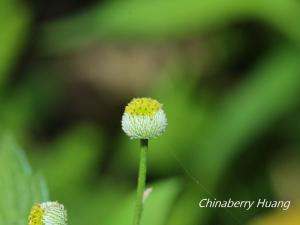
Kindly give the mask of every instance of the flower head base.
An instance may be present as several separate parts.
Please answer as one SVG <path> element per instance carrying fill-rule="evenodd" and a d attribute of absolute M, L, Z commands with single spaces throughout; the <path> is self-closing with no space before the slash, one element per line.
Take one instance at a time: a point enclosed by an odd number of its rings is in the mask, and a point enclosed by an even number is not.
<path fill-rule="evenodd" d="M 67 213 L 63 205 L 58 203 L 59 202 L 46 202 L 41 204 L 37 203 L 36 203 L 31 210 L 28 220 L 28 225 L 67 225 Z"/>
<path fill-rule="evenodd" d="M 157 137 L 161 135 L 165 130 L 167 123 L 166 115 L 162 109 L 162 105 L 157 101 L 153 99 L 149 98 L 134 98 L 126 107 L 122 119 L 122 129 L 130 138 L 135 139 L 148 139 Z"/>

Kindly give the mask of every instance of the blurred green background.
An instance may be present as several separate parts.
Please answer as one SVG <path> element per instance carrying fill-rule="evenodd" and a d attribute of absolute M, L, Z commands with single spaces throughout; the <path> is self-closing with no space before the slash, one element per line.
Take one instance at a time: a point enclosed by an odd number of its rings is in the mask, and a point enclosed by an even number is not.
<path fill-rule="evenodd" d="M 298 225 L 300 220 L 300 48 L 300 0 L 255 0 L 249 1 L 227 0 L 143 0 L 103 1 L 65 0 L 41 1 L 0 0 L 0 133 L 1 137 L 0 160 L 0 224 L 7 225 L 26 224 L 27 215 L 33 202 L 50 199 L 61 201 L 68 210 L 69 224 L 131 225 L 138 163 L 138 142 L 129 140 L 121 131 L 120 122 L 125 105 L 135 96 L 150 96 L 162 102 L 168 118 L 167 132 L 161 137 L 150 141 L 148 185 L 153 187 L 153 191 L 146 203 L 143 225 L 229 225 L 238 224 L 261 225 Z M 198 207 L 199 199 L 204 198 L 251 200 L 263 198 L 293 201 L 288 211 L 270 209 L 253 209 L 249 211 L 242 209 L 206 209 Z M 31 170 L 26 158 L 18 146 L 22 146 L 33 169 L 37 174 Z"/>

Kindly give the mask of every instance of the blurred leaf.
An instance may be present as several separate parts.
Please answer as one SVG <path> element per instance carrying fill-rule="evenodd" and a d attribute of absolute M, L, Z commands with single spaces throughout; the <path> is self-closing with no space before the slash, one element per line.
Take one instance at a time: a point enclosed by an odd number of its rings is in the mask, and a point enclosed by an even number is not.
<path fill-rule="evenodd" d="M 30 210 L 34 203 L 39 202 L 46 201 L 48 197 L 47 189 L 44 181 L 40 175 L 33 173 L 22 150 L 16 145 L 12 139 L 8 138 L 2 138 L 0 145 L 0 220 L 0 224 L 11 225 L 22 225 L 27 224 L 27 220 Z"/>
<path fill-rule="evenodd" d="M 56 104 L 60 103 L 59 98 L 61 95 L 61 86 L 59 77 L 55 76 L 54 72 L 50 69 L 40 66 L 42 67 L 36 67 L 30 70 L 29 75 L 29 79 L 22 82 L 15 86 L 11 93 L 6 96 L 2 101 L 0 105 L 0 124 L 1 122 L 0 132 L 7 132 L 13 133 L 18 140 L 27 138 L 28 132 L 26 131 L 35 129 L 38 125 L 43 124 L 43 119 L 55 109 Z"/>
<path fill-rule="evenodd" d="M 169 213 L 174 202 L 179 192 L 180 188 L 180 183 L 176 180 L 169 180 L 159 183 L 153 185 L 153 189 L 152 192 L 145 202 L 142 221 L 142 225 L 165 225 L 168 218 Z M 119 202 L 119 206 L 111 215 L 110 221 L 105 224 L 112 225 L 116 225 L 114 224 L 123 225 L 131 225 L 132 223 L 134 209 L 135 199 L 135 191 L 128 198 L 124 200 Z"/>
<path fill-rule="evenodd" d="M 299 53 L 295 50 L 289 47 L 282 47 L 275 50 L 265 57 L 265 59 L 248 75 L 246 79 L 239 84 L 237 88 L 230 93 L 227 97 L 221 100 L 224 104 L 216 111 L 218 112 L 211 122 L 211 127 L 207 132 L 204 139 L 199 144 L 199 151 L 191 155 L 189 163 L 194 166 L 194 171 L 198 171 L 198 176 L 207 178 L 210 182 L 205 182 L 209 187 L 209 183 L 213 184 L 232 160 L 244 146 L 256 138 L 275 121 L 294 108 L 299 104 L 300 75 L 299 57 Z"/>
<path fill-rule="evenodd" d="M 300 4 L 292 0 L 280 0 L 276 1 L 264 0 L 241 1 L 235 0 L 205 0 L 201 1 L 193 0 L 186 1 L 178 0 L 171 0 L 163 1 L 156 0 L 152 1 L 115 1 L 104 4 L 96 5 L 80 14 L 50 23 L 45 25 L 42 35 L 42 41 L 41 45 L 46 52 L 55 53 L 80 47 L 100 39 L 150 39 L 160 39 L 166 37 L 176 38 L 188 33 L 210 30 L 218 26 L 223 26 L 237 20 L 253 18 L 261 20 L 271 25 L 299 44 L 300 40 L 299 24 L 300 18 Z"/>
<path fill-rule="evenodd" d="M 199 186 L 194 183 L 190 180 L 186 180 L 185 185 L 185 189 L 176 202 L 173 207 L 171 212 L 170 213 L 170 218 L 166 224 L 167 225 L 189 225 L 202 224 L 198 222 L 200 218 L 202 222 L 208 214 L 209 209 L 201 209 L 198 207 L 199 201 L 200 199 L 208 197 L 206 192 L 205 194 Z"/>
<path fill-rule="evenodd" d="M 128 192 L 128 188 L 123 182 L 102 176 L 97 183 L 92 186 L 94 187 L 86 186 L 81 186 L 77 191 L 72 190 L 72 196 L 67 196 L 66 193 L 63 197 L 65 205 L 68 209 L 69 220 L 70 224 L 76 225 L 89 224 L 107 224 L 111 217 L 116 216 L 110 214 L 116 210 L 114 209 L 120 205 L 120 199 L 123 199 L 125 194 Z M 76 196 L 76 198 L 73 197 Z"/>
<path fill-rule="evenodd" d="M 42 151 L 31 153 L 31 157 L 34 163 L 46 176 L 49 183 L 49 187 L 53 196 L 63 198 L 74 198 L 73 192 L 77 189 L 84 189 L 85 185 L 89 178 L 94 177 L 90 172 L 97 164 L 101 159 L 101 145 L 102 140 L 98 130 L 89 124 L 81 124 L 67 131 L 56 139 L 53 143 L 49 145 Z"/>
<path fill-rule="evenodd" d="M 31 15 L 26 7 L 18 1 L 14 0 L 0 0 L 0 27 L 1 31 L 0 38 L 0 90 L 2 89 L 9 71 L 12 68 L 16 61 L 18 54 L 20 54 L 20 50 L 27 38 L 29 24 L 31 19 Z"/>

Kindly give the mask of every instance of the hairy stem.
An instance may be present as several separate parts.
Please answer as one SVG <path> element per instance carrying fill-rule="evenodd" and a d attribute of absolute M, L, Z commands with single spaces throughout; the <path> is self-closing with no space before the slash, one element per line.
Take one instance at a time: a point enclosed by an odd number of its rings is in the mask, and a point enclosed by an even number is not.
<path fill-rule="evenodd" d="M 139 172 L 138 176 L 137 193 L 136 203 L 135 210 L 134 214 L 133 225 L 140 225 L 141 223 L 142 214 L 143 210 L 143 196 L 145 189 L 146 182 L 147 160 L 148 143 L 148 139 L 141 139 L 140 142 L 140 157 Z"/>

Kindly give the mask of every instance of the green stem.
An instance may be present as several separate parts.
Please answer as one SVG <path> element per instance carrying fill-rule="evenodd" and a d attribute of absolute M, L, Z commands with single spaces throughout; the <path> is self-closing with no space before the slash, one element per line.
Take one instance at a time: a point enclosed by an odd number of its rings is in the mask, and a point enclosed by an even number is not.
<path fill-rule="evenodd" d="M 143 208 L 143 197 L 145 189 L 146 182 L 147 160 L 148 143 L 148 139 L 141 139 L 140 142 L 140 157 L 139 172 L 138 176 L 137 193 L 136 203 L 133 222 L 133 225 L 140 225 L 141 223 L 142 214 Z"/>

